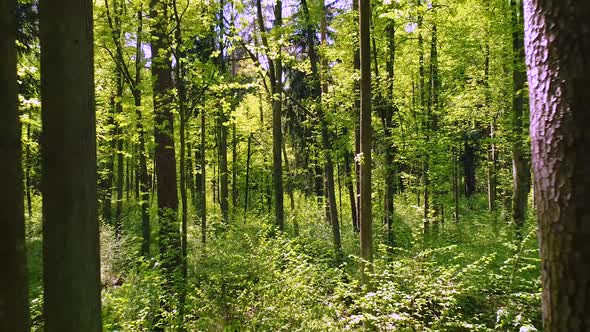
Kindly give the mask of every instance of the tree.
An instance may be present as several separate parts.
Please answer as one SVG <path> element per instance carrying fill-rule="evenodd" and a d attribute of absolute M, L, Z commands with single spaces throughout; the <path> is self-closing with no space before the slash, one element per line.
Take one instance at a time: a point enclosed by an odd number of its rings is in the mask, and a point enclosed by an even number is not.
<path fill-rule="evenodd" d="M 360 211 L 359 215 L 361 250 L 361 258 L 370 264 L 373 259 L 372 226 L 371 177 L 372 164 L 371 153 L 372 142 L 371 105 L 370 32 L 370 21 L 371 13 L 369 0 L 359 0 L 360 55 L 360 67 L 361 71 L 360 92 L 360 187 Z M 366 269 L 370 271 L 371 267 L 362 262 L 361 267 L 362 279 L 364 283 L 368 282 L 368 277 Z"/>
<path fill-rule="evenodd" d="M 518 18 L 522 18 L 522 3 L 517 0 L 511 0 L 512 20 L 513 60 L 513 80 L 512 139 L 513 179 L 512 218 L 516 225 L 520 228 L 524 222 L 526 215 L 526 210 L 528 202 L 528 195 L 530 188 L 530 163 L 524 145 L 524 130 L 523 123 L 525 115 L 524 108 L 524 88 L 526 77 L 524 65 L 524 46 L 522 36 L 522 21 Z"/>
<path fill-rule="evenodd" d="M 18 106 L 17 57 L 16 41 L 17 25 L 15 12 L 16 6 L 16 1 L 5 0 L 0 2 L 0 56 L 2 60 L 0 64 L 0 80 L 2 84 L 0 91 L 0 160 L 0 200 L 3 205 L 0 209 L 0 226 L 2 230 L 0 234 L 0 255 L 3 261 L 3 272 L 0 278 L 0 331 L 29 331 L 29 316 L 26 261 L 25 244 L 25 227 L 24 208 L 21 139 L 21 126 L 19 122 Z"/>
<path fill-rule="evenodd" d="M 171 74 L 170 51 L 170 37 L 167 32 L 169 19 L 168 14 L 169 6 L 167 1 L 150 0 L 150 16 L 152 20 L 151 30 L 152 36 L 151 44 L 152 64 L 151 68 L 153 79 L 153 96 L 155 123 L 155 170 L 157 181 L 158 212 L 160 228 L 160 254 L 164 262 L 163 266 L 170 274 L 180 267 L 181 259 L 180 237 L 177 217 L 178 211 L 178 199 L 174 137 L 172 102 L 173 84 Z"/>
<path fill-rule="evenodd" d="M 531 110 L 531 123 L 532 157 L 535 180 L 534 184 L 539 230 L 539 243 L 541 252 L 543 320 L 545 331 L 590 331 L 590 322 L 588 318 L 590 303 L 586 289 L 590 283 L 590 234 L 588 230 L 590 211 L 590 157 L 588 153 L 590 118 L 588 107 L 590 103 L 590 23 L 588 19 L 590 12 L 590 2 L 572 0 L 555 2 L 524 0 L 525 40 Z"/>
<path fill-rule="evenodd" d="M 42 122 L 43 133 L 42 147 L 43 235 L 43 270 L 45 331 L 101 331 L 99 234 L 97 210 L 97 181 L 93 54 L 93 1 L 55 0 L 45 0 L 40 3 Z"/>

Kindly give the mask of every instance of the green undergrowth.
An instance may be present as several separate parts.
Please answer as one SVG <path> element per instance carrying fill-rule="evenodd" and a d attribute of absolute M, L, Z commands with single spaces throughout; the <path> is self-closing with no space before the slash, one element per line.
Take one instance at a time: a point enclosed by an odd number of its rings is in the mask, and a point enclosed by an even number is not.
<path fill-rule="evenodd" d="M 396 199 L 395 232 L 395 248 L 385 247 L 385 229 L 377 208 L 374 217 L 375 258 L 370 285 L 360 286 L 359 281 L 358 235 L 352 231 L 349 207 L 342 206 L 341 215 L 344 261 L 338 264 L 334 261 L 331 228 L 324 220 L 324 212 L 313 200 L 297 199 L 297 209 L 286 214 L 286 232 L 272 235 L 272 217 L 263 213 L 235 213 L 230 225 L 221 224 L 218 211 L 210 212 L 206 246 L 201 243 L 200 228 L 193 217 L 189 218 L 188 279 L 186 284 L 178 282 L 187 291 L 183 324 L 180 320 L 179 298 L 183 288 L 169 287 L 156 257 L 139 257 L 141 226 L 140 212 L 130 207 L 125 211 L 123 237 L 117 242 L 111 226 L 101 225 L 101 268 L 104 331 L 149 331 L 159 327 L 174 331 L 182 325 L 189 331 L 349 331 L 366 330 L 391 331 L 534 331 L 541 329 L 539 261 L 534 221 L 531 215 L 520 233 L 504 219 L 502 211 L 495 214 L 486 213 L 485 197 L 479 197 L 461 206 L 459 223 L 455 223 L 449 212 L 427 236 L 422 235 L 422 212 L 413 199 Z M 28 229 L 29 283 L 34 330 L 42 330 L 42 244 L 38 216 L 34 216 Z M 157 254 L 157 223 L 153 222 L 152 256 Z M 294 235 L 293 222 L 299 223 L 299 235 Z"/>
<path fill-rule="evenodd" d="M 221 224 L 212 216 L 206 246 L 201 245 L 199 227 L 191 224 L 189 228 L 189 249 L 187 294 L 184 327 L 190 331 L 325 331 L 348 330 L 435 331 L 533 331 L 540 328 L 540 297 L 539 262 L 533 222 L 529 221 L 517 236 L 516 230 L 498 215 L 486 213 L 483 200 L 471 202 L 472 209 L 462 205 L 460 222 L 455 223 L 449 214 L 425 239 L 421 230 L 420 209 L 399 198 L 396 217 L 396 245 L 393 249 L 382 245 L 385 231 L 377 213 L 374 228 L 376 249 L 371 286 L 361 286 L 358 282 L 358 236 L 352 231 L 344 207 L 342 227 L 345 259 L 341 264 L 335 264 L 330 228 L 323 219 L 322 210 L 313 203 L 301 200 L 298 210 L 289 213 L 286 233 L 271 236 L 271 217 L 254 213 L 235 215 L 230 225 Z M 109 330 L 139 331 L 153 329 L 157 324 L 168 327 L 179 326 L 178 292 L 170 295 L 164 288 L 162 274 L 155 259 L 148 260 L 128 254 L 139 245 L 137 237 L 113 246 L 114 239 L 109 240 L 109 231 L 107 227 L 103 231 L 103 248 L 111 246 L 120 254 L 111 255 L 106 273 L 116 275 L 121 279 L 120 285 L 107 285 L 103 292 L 103 313 L 105 328 Z M 293 235 L 293 220 L 298 220 L 300 231 L 298 236 Z"/>

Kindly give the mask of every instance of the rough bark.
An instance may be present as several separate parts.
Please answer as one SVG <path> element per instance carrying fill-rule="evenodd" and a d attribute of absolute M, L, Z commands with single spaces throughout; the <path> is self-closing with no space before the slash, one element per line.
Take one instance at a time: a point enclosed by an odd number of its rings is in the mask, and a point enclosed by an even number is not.
<path fill-rule="evenodd" d="M 3 271 L 0 278 L 0 331 L 11 331 L 20 332 L 29 331 L 30 326 L 29 317 L 25 244 L 25 225 L 21 157 L 21 126 L 19 122 L 18 101 L 17 68 L 16 37 L 17 29 L 15 10 L 16 1 L 4 0 L 0 2 L 0 69 L 0 81 L 2 85 L 0 92 L 0 160 L 0 200 L 3 205 L 0 209 L 0 256 L 3 262 Z"/>
<path fill-rule="evenodd" d="M 588 110 L 590 103 L 590 4 L 586 1 L 565 0 L 553 1 L 525 0 L 524 10 L 529 89 L 530 93 L 532 158 L 535 178 L 535 196 L 539 229 L 538 234 L 542 265 L 542 295 L 544 330 L 549 332 L 562 331 L 590 331 L 590 298 L 588 294 L 590 279 L 590 157 L 587 150 L 590 145 L 590 114 Z"/>
<path fill-rule="evenodd" d="M 40 5 L 42 126 L 43 134 L 42 145 L 43 234 L 44 331 L 101 331 L 99 232 L 97 210 L 97 180 L 93 58 L 93 29 L 92 0 L 44 0 Z"/>
<path fill-rule="evenodd" d="M 181 252 L 179 228 L 177 217 L 178 211 L 178 202 L 176 162 L 174 143 L 174 131 L 173 127 L 174 119 L 172 111 L 172 89 L 174 88 L 171 75 L 170 52 L 170 42 L 167 29 L 169 19 L 167 2 L 161 2 L 157 0 L 150 0 L 150 16 L 152 20 L 151 32 L 152 36 L 151 45 L 152 63 L 151 70 L 153 78 L 153 98 L 155 122 L 154 136 L 155 140 L 155 170 L 157 181 L 157 195 L 158 205 L 160 254 L 163 261 L 163 266 L 170 274 L 180 267 L 181 259 Z"/>

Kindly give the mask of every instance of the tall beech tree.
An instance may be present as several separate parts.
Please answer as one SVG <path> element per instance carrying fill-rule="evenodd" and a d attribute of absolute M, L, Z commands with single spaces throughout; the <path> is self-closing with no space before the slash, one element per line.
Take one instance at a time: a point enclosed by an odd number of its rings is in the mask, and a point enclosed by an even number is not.
<path fill-rule="evenodd" d="M 590 157 L 588 153 L 590 120 L 590 30 L 590 2 L 577 0 L 555 1 L 524 0 L 526 56 L 531 106 L 531 121 L 532 157 L 535 180 L 535 196 L 539 228 L 538 232 L 542 265 L 542 284 L 543 322 L 545 331 L 590 331 L 588 287 L 590 283 L 590 230 Z"/>
<path fill-rule="evenodd" d="M 97 183 L 93 46 L 93 3 L 89 0 L 45 0 L 40 3 L 41 78 L 42 112 L 42 182 L 43 204 L 43 271 L 45 331 L 102 331 L 101 320 L 99 238 L 97 207 Z"/>
<path fill-rule="evenodd" d="M 361 263 L 361 276 L 364 283 L 368 283 L 368 271 L 372 270 L 371 264 L 373 259 L 372 213 L 372 200 L 371 202 L 372 188 L 371 178 L 372 172 L 372 160 L 371 156 L 372 140 L 371 107 L 371 91 L 370 24 L 371 12 L 369 0 L 359 0 L 360 56 L 361 82 L 360 80 L 360 205 L 359 209 L 360 241 L 360 248 L 361 258 L 370 264 Z"/>
<path fill-rule="evenodd" d="M 152 35 L 151 44 L 152 63 L 151 68 L 153 79 L 153 97 L 155 124 L 154 134 L 155 138 L 155 170 L 157 181 L 157 195 L 158 205 L 160 254 L 164 262 L 164 266 L 168 272 L 172 272 L 181 267 L 181 249 L 178 219 L 178 197 L 174 140 L 174 117 L 172 111 L 173 91 L 174 87 L 171 74 L 170 37 L 168 33 L 169 13 L 169 1 L 150 0 L 151 33 Z"/>
<path fill-rule="evenodd" d="M 17 62 L 16 37 L 17 33 L 16 14 L 16 1 L 2 0 L 0 4 L 0 67 L 0 81 L 2 85 L 0 92 L 0 160 L 0 199 L 3 205 L 0 209 L 0 256 L 3 262 L 3 272 L 0 278 L 0 331 L 29 331 L 29 317 L 26 258 L 25 249 L 25 227 L 23 187 L 23 177 L 21 165 L 21 126 L 19 122 L 18 103 Z"/>

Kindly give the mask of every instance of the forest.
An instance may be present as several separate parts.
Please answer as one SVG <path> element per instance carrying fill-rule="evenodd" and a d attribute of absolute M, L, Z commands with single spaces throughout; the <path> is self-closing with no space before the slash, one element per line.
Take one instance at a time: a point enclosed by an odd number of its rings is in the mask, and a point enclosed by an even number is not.
<path fill-rule="evenodd" d="M 0 0 L 0 332 L 198 331 L 590 331 L 590 41 L 590 2 L 581 0 Z"/>

